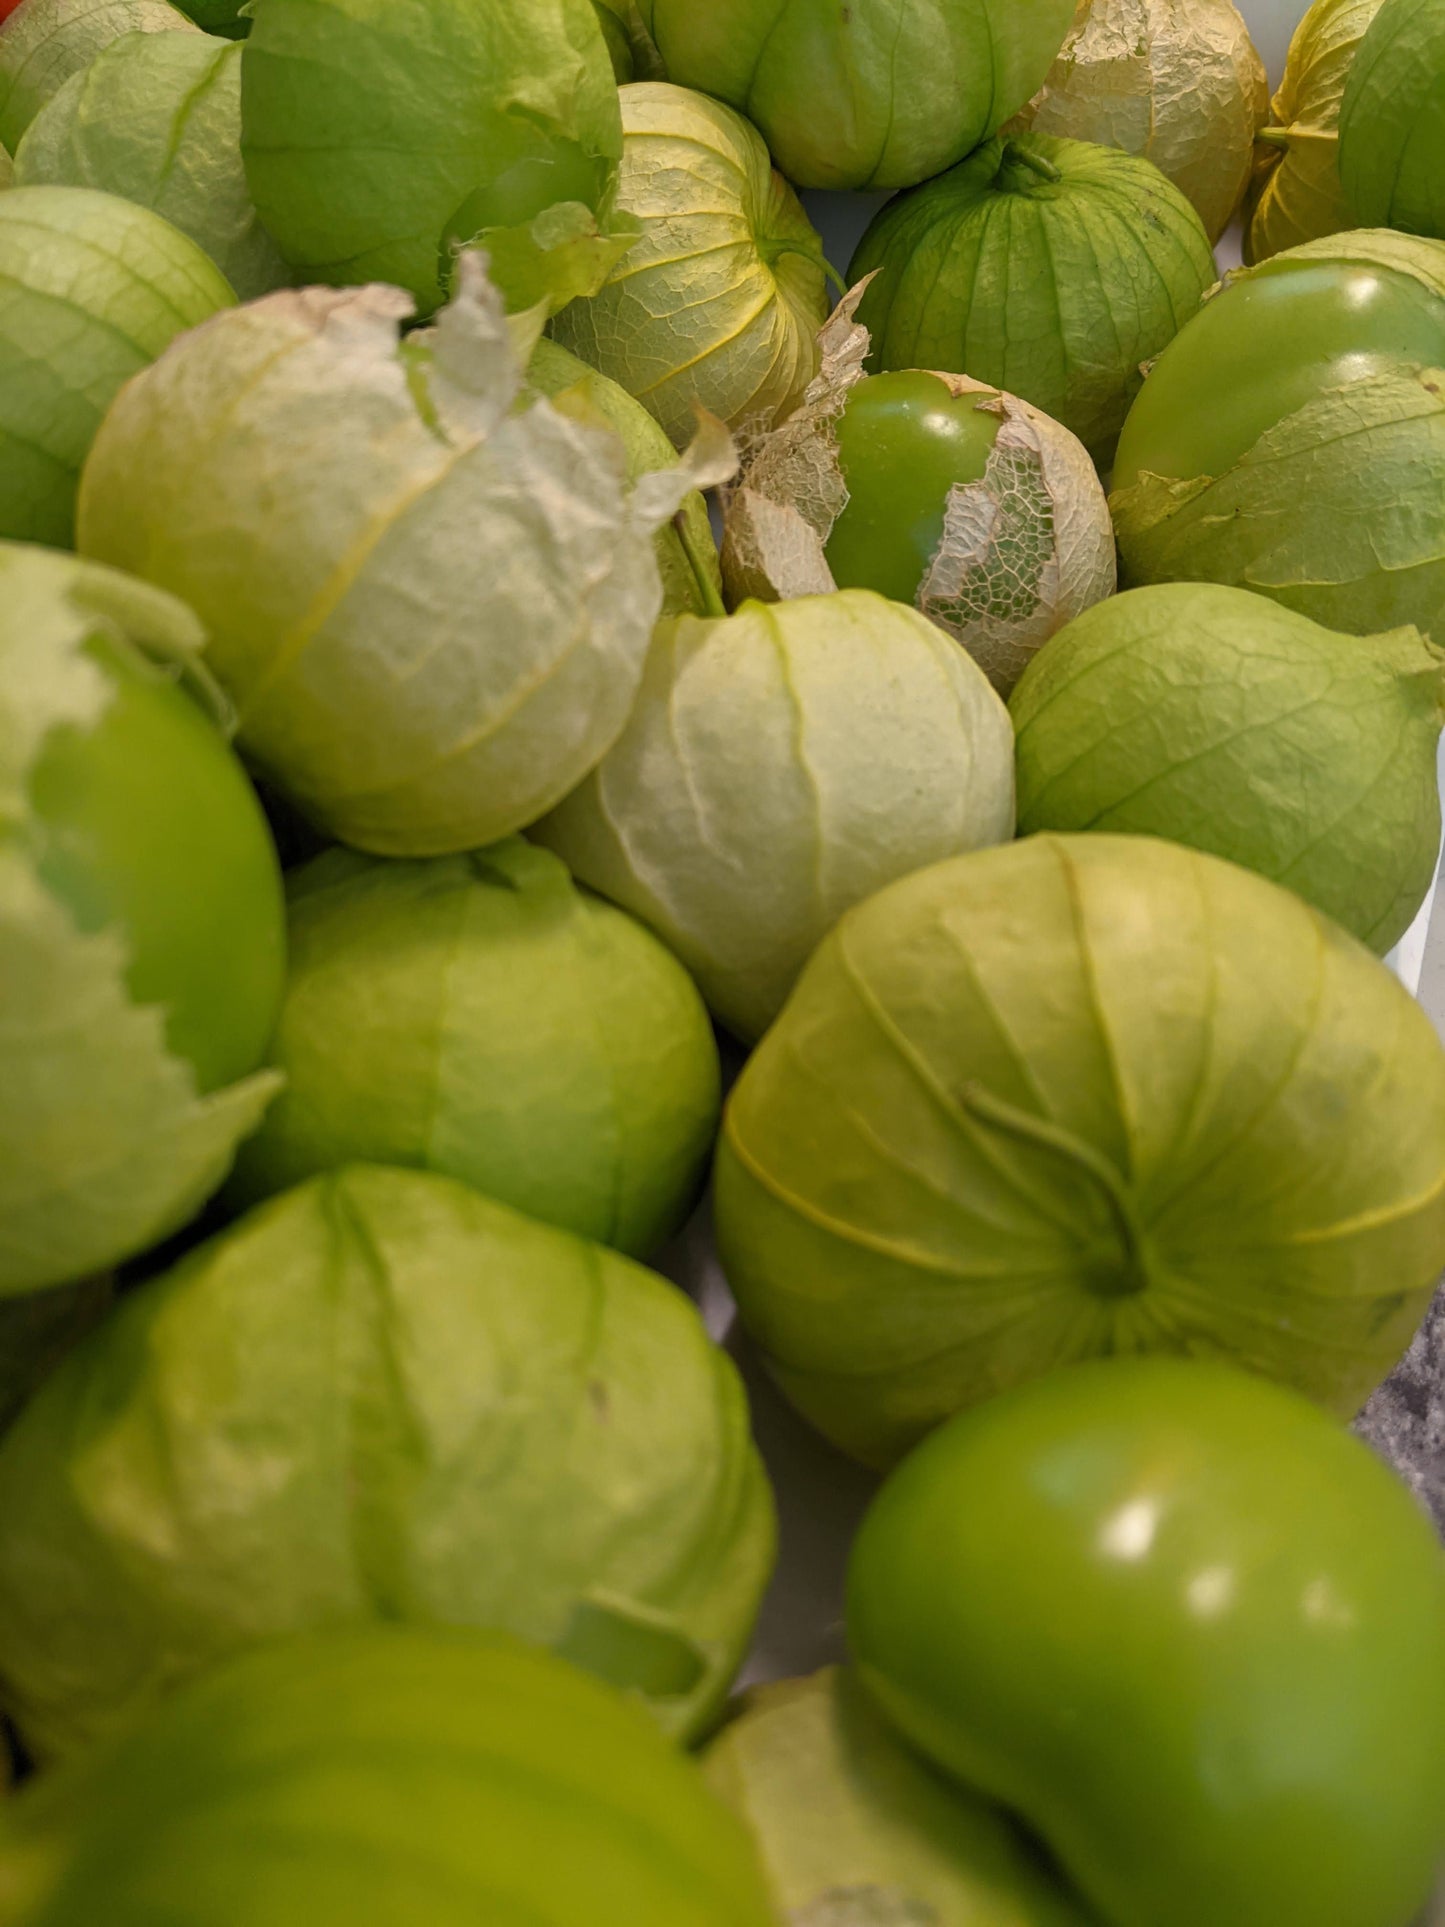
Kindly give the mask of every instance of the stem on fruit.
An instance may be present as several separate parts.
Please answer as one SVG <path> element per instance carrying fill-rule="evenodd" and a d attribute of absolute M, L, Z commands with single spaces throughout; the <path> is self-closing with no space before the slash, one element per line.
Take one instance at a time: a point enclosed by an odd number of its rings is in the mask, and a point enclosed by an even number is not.
<path fill-rule="evenodd" d="M 1255 139 L 1260 143 L 1286 151 L 1295 146 L 1316 142 L 1337 145 L 1339 137 L 1336 129 L 1295 128 L 1279 128 L 1269 127 L 1258 132 Z"/>
<path fill-rule="evenodd" d="M 1040 179 L 1051 184 L 1060 182 L 1063 178 L 1060 170 L 1044 156 L 1034 151 L 1017 139 L 1010 139 L 1004 142 L 1000 174 L 1010 167 L 1020 165 L 1034 173 Z"/>
<path fill-rule="evenodd" d="M 697 588 L 699 598 L 705 614 L 710 619 L 725 620 L 728 613 L 712 577 L 711 573 L 699 551 L 688 523 L 687 511 L 685 507 L 674 516 L 673 525 Z"/>
<path fill-rule="evenodd" d="M 1093 1181 L 1109 1206 L 1123 1247 L 1124 1262 L 1105 1282 L 1101 1275 L 1092 1280 L 1092 1288 L 1102 1296 L 1125 1297 L 1144 1291 L 1152 1281 L 1146 1232 L 1120 1175 L 1109 1162 L 1090 1145 L 1048 1120 L 1020 1110 L 975 1084 L 964 1085 L 959 1097 L 964 1110 L 982 1125 L 1021 1140 L 1034 1149 L 1051 1153 Z"/>

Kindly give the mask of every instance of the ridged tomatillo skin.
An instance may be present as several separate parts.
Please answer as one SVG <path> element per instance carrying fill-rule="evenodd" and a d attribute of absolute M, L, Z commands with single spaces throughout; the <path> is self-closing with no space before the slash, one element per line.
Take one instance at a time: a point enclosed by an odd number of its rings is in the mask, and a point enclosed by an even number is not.
<path fill-rule="evenodd" d="M 1410 629 L 1362 639 L 1331 632 L 1264 597 L 1215 584 L 1158 584 L 1119 595 L 1074 620 L 1033 661 L 1010 700 L 1016 730 L 1020 833 L 1102 831 L 1165 837 L 1237 862 L 1290 888 L 1383 955 L 1409 928 L 1434 879 L 1442 829 L 1436 758 L 1445 706 L 1445 654 Z"/>
<path fill-rule="evenodd" d="M 758 417 L 777 419 L 794 405 L 819 368 L 817 333 L 828 313 L 822 244 L 794 191 L 775 169 L 758 131 L 727 106 L 673 84 L 647 81 L 620 89 L 625 140 L 616 206 L 641 224 L 641 233 L 596 295 L 571 302 L 552 322 L 553 338 L 642 401 L 679 448 L 695 434 L 697 404 L 732 425 Z"/>
<path fill-rule="evenodd" d="M 70 185 L 100 189 L 152 209 L 187 234 L 214 260 L 241 300 L 250 300 L 287 284 L 290 275 L 275 245 L 260 224 L 247 187 L 241 155 L 241 48 L 215 36 L 181 33 L 139 33 L 113 43 L 55 93 L 33 120 L 16 156 L 17 185 Z"/>
<path fill-rule="evenodd" d="M 760 1875 L 741 1826 L 708 1792 L 695 1767 L 622 1700 L 558 1661 L 508 1640 L 378 1627 L 286 1641 L 227 1666 L 180 1695 L 128 1741 L 37 1782 L 24 1802 L 7 1802 L 0 1820 L 0 1878 L 10 1927 L 78 1927 L 102 1917 L 113 1927 L 153 1927 L 159 1916 L 197 1927 L 306 1927 L 306 1923 L 384 1920 L 395 1927 L 524 1927 L 589 1921 L 638 1927 L 773 1927 Z"/>
<path fill-rule="evenodd" d="M 830 1668 L 813 1676 L 753 1688 L 703 1758 L 709 1783 L 751 1828 L 781 1920 L 825 1927 L 1044 1927 L 1095 1927 L 1003 1814 L 943 1777 L 902 1742 L 851 1670 Z"/>
<path fill-rule="evenodd" d="M 1027 134 L 988 144 L 948 173 L 888 203 L 865 234 L 849 270 L 850 283 L 878 271 L 858 310 L 873 339 L 873 368 L 919 367 L 962 372 L 1021 397 L 1072 430 L 1105 468 L 1141 378 L 1140 365 L 1158 354 L 1192 315 L 1217 273 L 1207 236 L 1192 206 L 1150 162 L 1087 143 Z"/>
<path fill-rule="evenodd" d="M 1156 362 L 1120 439 L 1111 500 L 1125 586 L 1184 579 L 1220 582 L 1259 591 L 1333 629 L 1364 636 L 1409 623 L 1439 641 L 1445 627 L 1445 244 L 1383 230 L 1358 230 L 1325 237 L 1234 275 Z"/>
<path fill-rule="evenodd" d="M 1338 173 L 1338 121 L 1345 85 L 1361 41 L 1380 7 L 1382 0 L 1314 0 L 1292 37 L 1284 78 L 1272 102 L 1272 123 L 1256 148 L 1254 175 L 1247 207 L 1243 257 L 1251 266 L 1281 252 L 1356 224 Z"/>
<path fill-rule="evenodd" d="M 300 281 L 347 285 L 383 281 L 403 286 L 428 314 L 441 303 L 447 288 L 449 242 L 468 240 L 489 227 L 523 227 L 556 203 L 577 202 L 601 216 L 610 202 L 621 144 L 615 80 L 591 0 L 260 0 L 246 48 L 243 69 L 243 149 L 250 188 L 261 218 Z"/>
<path fill-rule="evenodd" d="M 249 1646 L 294 1632 L 389 1622 L 511 1631 L 638 1695 L 670 1734 L 690 1738 L 717 1713 L 741 1661 L 774 1560 L 772 1496 L 749 1430 L 746 1396 L 736 1371 L 681 1292 L 630 1261 L 428 1173 L 359 1164 L 309 1182 L 261 1207 L 132 1295 L 48 1380 L 0 1446 L 6 1532 L 0 1547 L 0 1698 L 38 1756 L 61 1757 L 134 1725 L 173 1688 Z M 48 1574 L 40 1608 L 33 1575 Z"/>
<path fill-rule="evenodd" d="M 287 1079 L 260 1132 L 244 1146 L 230 1194 L 248 1203 L 347 1162 L 368 1161 L 436 1171 L 539 1219 L 639 1257 L 648 1257 L 680 1228 L 699 1195 L 720 1112 L 718 1052 L 703 1001 L 682 967 L 644 926 L 576 886 L 553 854 L 516 838 L 481 852 L 413 864 L 333 850 L 288 876 L 290 966 L 268 1059 Z"/>
<path fill-rule="evenodd" d="M 1339 124 L 1339 165 L 1346 198 L 1361 225 L 1388 227 L 1419 235 L 1445 238 L 1445 4 L 1440 0 L 1384 0 L 1358 49 L 1345 89 Z"/>
<path fill-rule="evenodd" d="M 1445 1837 L 1445 1558 L 1407 1490 L 1365 1445 L 1292 1393 L 1214 1364 L 1158 1359 L 1101 1361 L 1058 1373 L 961 1416 L 927 1440 L 881 1491 L 855 1542 L 848 1587 L 848 1635 L 865 1683 L 904 1734 L 949 1773 L 1015 1812 L 1042 1840 L 1108 1927 L 1408 1927 L 1425 1899 Z"/>
<path fill-rule="evenodd" d="M 935 865 L 886 889 L 844 917 L 815 953 L 781 1016 L 748 1062 L 727 1106 L 715 1180 L 720 1257 L 746 1323 L 792 1402 L 837 1444 L 867 1463 L 890 1464 L 946 1416 L 1071 1360 L 1113 1352 L 1187 1351 L 1236 1359 L 1352 1416 L 1408 1345 L 1445 1258 L 1445 1053 L 1421 1007 L 1363 946 L 1284 889 L 1218 858 L 1144 836 L 1039 835 Z"/>
<path fill-rule="evenodd" d="M 823 0 L 642 0 L 643 17 L 672 80 L 728 101 L 759 128 L 783 173 L 801 188 L 907 188 L 946 169 L 974 148 L 1026 102 L 1043 80 L 1071 24 L 1073 0 L 853 0 L 846 6 Z"/>
<path fill-rule="evenodd" d="M 6 8 L 0 38 L 0 144 L 13 155 L 35 114 L 69 78 L 83 70 L 97 54 L 121 36 L 132 32 L 197 31 L 192 20 L 165 0 L 90 0 L 81 8 L 72 0 L 20 0 L 20 5 Z"/>

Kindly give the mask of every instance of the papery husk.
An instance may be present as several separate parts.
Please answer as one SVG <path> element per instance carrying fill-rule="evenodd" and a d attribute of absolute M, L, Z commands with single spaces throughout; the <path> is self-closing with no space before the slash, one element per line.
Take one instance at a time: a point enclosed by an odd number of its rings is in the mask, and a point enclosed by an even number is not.
<path fill-rule="evenodd" d="M 1409 623 L 1445 645 L 1445 370 L 1403 364 L 1323 392 L 1266 431 L 1234 465 L 1218 476 L 1168 478 L 1148 473 L 1110 498 L 1124 587 L 1178 579 L 1216 582 L 1261 592 L 1333 629 L 1366 636 Z M 1410 277 L 1445 301 L 1445 245 L 1379 228 L 1323 237 L 1291 251 L 1291 261 L 1367 265 Z M 1227 286 L 1256 272 L 1246 267 L 1228 278 Z"/>
<path fill-rule="evenodd" d="M 1355 53 L 1383 0 L 1316 0 L 1295 30 L 1282 83 L 1273 100 L 1271 120 L 1256 146 L 1254 170 L 1246 210 L 1244 259 L 1250 266 L 1310 240 L 1356 225 L 1341 184 L 1338 165 L 1338 122 L 1345 85 Z"/>
<path fill-rule="evenodd" d="M 0 35 L 0 143 L 12 155 L 37 112 L 71 76 L 83 70 L 95 55 L 122 35 L 134 32 L 181 31 L 195 35 L 199 30 L 193 21 L 165 0 L 93 0 L 82 9 L 72 0 L 25 0 L 8 18 Z"/>
<path fill-rule="evenodd" d="M 981 480 L 951 490 L 940 544 L 915 600 L 916 607 L 967 650 L 1006 697 L 1034 653 L 1071 618 L 1115 591 L 1115 551 L 1106 498 L 1093 462 L 1077 438 L 1031 405 L 963 375 L 932 371 L 955 398 L 976 394 L 979 408 L 1000 417 L 998 436 Z M 723 565 L 725 589 L 734 604 L 748 597 L 768 601 L 832 592 L 837 586 L 826 559 L 826 543 L 849 498 L 837 455 L 834 427 L 853 387 L 864 375 L 870 335 L 855 318 L 867 281 L 851 290 L 820 335 L 821 369 L 798 411 L 747 455 L 739 482 L 726 501 Z"/>
<path fill-rule="evenodd" d="M 1363 226 L 1389 226 L 1411 234 L 1445 238 L 1445 30 L 1445 4 L 1440 0 L 1385 0 L 1367 30 L 1350 68 L 1340 111 L 1339 171 L 1347 203 Z"/>
<path fill-rule="evenodd" d="M 1217 241 L 1239 207 L 1248 186 L 1254 136 L 1268 114 L 1268 78 L 1245 21 L 1231 0 L 1079 0 L 1074 25 L 1041 91 L 1009 127 L 1115 147 L 1150 160 L 1191 200 L 1213 241 Z"/>

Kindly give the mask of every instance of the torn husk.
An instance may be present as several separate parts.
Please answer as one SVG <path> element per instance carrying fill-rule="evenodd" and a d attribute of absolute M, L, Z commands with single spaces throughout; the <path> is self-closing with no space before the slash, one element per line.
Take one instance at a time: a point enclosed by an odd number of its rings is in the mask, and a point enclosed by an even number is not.
<path fill-rule="evenodd" d="M 1233 0 L 1080 0 L 1073 27 L 1039 95 L 1006 127 L 1106 145 L 1149 159 L 1192 201 L 1214 243 L 1239 208 L 1249 182 L 1254 136 L 1269 114 L 1266 71 Z"/>
<path fill-rule="evenodd" d="M 1065 623 L 1115 590 L 1115 554 L 1106 498 L 1091 458 L 1075 436 L 1029 404 L 960 374 L 936 373 L 954 397 L 977 395 L 979 408 L 999 416 L 998 436 L 981 480 L 950 490 L 940 543 L 918 592 L 915 606 L 973 655 L 1000 694 L 1007 695 L 1032 656 Z M 820 335 L 822 368 L 795 414 L 745 454 L 738 485 L 726 494 L 722 569 L 729 602 L 783 600 L 837 589 L 826 558 L 826 544 L 848 498 L 832 428 L 863 372 L 870 340 L 854 316 L 864 285 L 852 290 Z"/>

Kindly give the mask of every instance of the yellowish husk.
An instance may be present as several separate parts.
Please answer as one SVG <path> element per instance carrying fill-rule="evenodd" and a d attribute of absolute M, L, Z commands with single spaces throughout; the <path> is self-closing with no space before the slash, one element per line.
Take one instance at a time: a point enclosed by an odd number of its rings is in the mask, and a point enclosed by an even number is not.
<path fill-rule="evenodd" d="M 1216 242 L 1238 210 L 1249 184 L 1254 137 L 1268 115 L 1268 85 L 1264 67 L 1234 0 L 1079 0 L 1074 25 L 1041 91 L 1010 126 L 1115 147 L 1151 160 L 1193 203 L 1212 240 Z"/>
<path fill-rule="evenodd" d="M 1383 0 L 1315 0 L 1294 33 L 1282 84 L 1273 101 L 1271 122 L 1258 144 L 1247 213 L 1244 259 L 1252 266 L 1286 250 L 1356 225 L 1343 193 L 1337 163 L 1338 123 L 1344 89 L 1354 55 Z"/>

